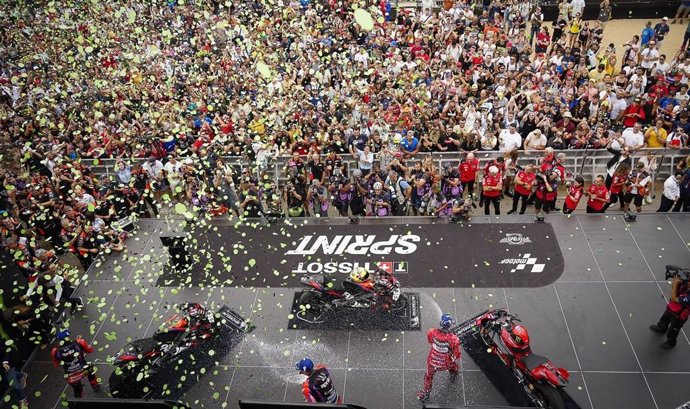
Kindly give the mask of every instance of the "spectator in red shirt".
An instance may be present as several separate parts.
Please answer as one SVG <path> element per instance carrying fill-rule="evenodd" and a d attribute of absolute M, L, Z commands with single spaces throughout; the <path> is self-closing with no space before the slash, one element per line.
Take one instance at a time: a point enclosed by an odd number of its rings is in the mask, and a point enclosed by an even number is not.
<path fill-rule="evenodd" d="M 586 193 L 588 197 L 587 208 L 587 213 L 604 213 L 605 209 L 605 204 L 609 202 L 610 196 L 609 191 L 606 187 L 604 177 L 599 174 L 595 179 L 594 183 L 590 186 Z"/>
<path fill-rule="evenodd" d="M 541 215 L 542 210 L 547 214 L 550 212 L 556 199 L 557 190 L 560 182 L 559 173 L 554 167 L 547 172 L 539 174 L 535 179 L 536 183 L 535 215 L 537 216 Z"/>
<path fill-rule="evenodd" d="M 604 211 L 611 205 L 619 202 L 620 206 L 620 210 L 624 210 L 624 203 L 625 191 L 624 186 L 627 180 L 628 176 L 630 172 L 630 167 L 625 163 L 624 163 L 616 169 L 612 178 L 612 182 L 610 188 L 610 199 L 609 203 L 605 207 Z"/>
<path fill-rule="evenodd" d="M 565 214 L 571 214 L 577 207 L 581 198 L 583 197 L 584 180 L 581 176 L 577 176 L 572 184 L 566 185 L 568 190 L 564 203 L 563 212 Z"/>
<path fill-rule="evenodd" d="M 460 164 L 458 168 L 460 175 L 460 180 L 464 191 L 469 193 L 470 197 L 474 198 L 474 187 L 478 170 L 479 170 L 479 161 L 475 158 L 473 153 L 469 152 L 464 160 Z"/>
<path fill-rule="evenodd" d="M 534 166 L 531 164 L 527 164 L 523 170 L 517 172 L 514 182 L 515 186 L 513 196 L 513 203 L 512 208 L 507 214 L 512 214 L 516 212 L 519 201 L 522 199 L 522 202 L 519 214 L 524 214 L 528 204 L 528 199 L 531 194 L 534 181 L 536 176 Z"/>
<path fill-rule="evenodd" d="M 497 167 L 495 166 L 491 166 L 488 173 L 484 175 L 482 182 L 482 186 L 484 201 L 484 211 L 485 215 L 490 215 L 490 204 L 493 203 L 495 212 L 496 215 L 500 215 L 500 195 L 503 187 L 502 182 L 502 178 Z"/>
<path fill-rule="evenodd" d="M 645 114 L 644 109 L 641 104 L 641 100 L 639 97 L 635 97 L 632 104 L 627 107 L 624 111 L 623 118 L 623 124 L 625 128 L 633 127 L 638 121 L 642 122 L 645 118 Z"/>

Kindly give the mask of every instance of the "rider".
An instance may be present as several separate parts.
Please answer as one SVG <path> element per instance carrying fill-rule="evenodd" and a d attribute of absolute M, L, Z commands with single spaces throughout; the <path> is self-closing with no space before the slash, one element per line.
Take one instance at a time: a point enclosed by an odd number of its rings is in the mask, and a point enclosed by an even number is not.
<path fill-rule="evenodd" d="M 94 392 L 100 390 L 100 385 L 95 374 L 95 369 L 90 363 L 86 361 L 85 354 L 93 352 L 93 349 L 83 338 L 79 337 L 74 341 L 70 339 L 70 334 L 69 330 L 62 330 L 56 335 L 59 341 L 59 345 L 53 348 L 51 352 L 52 360 L 56 367 L 62 366 L 65 372 L 65 377 L 69 385 L 73 388 L 75 397 L 81 398 L 83 391 L 82 379 L 87 376 Z"/>
<path fill-rule="evenodd" d="M 419 399 L 424 401 L 428 400 L 432 386 L 433 378 L 436 372 L 449 370 L 451 374 L 451 380 L 455 380 L 459 367 L 456 361 L 461 358 L 460 345 L 460 341 L 457 335 L 449 330 L 454 323 L 454 319 L 448 314 L 442 314 L 440 321 L 440 329 L 436 328 L 429 329 L 427 333 L 427 339 L 431 346 L 427 359 L 427 366 L 424 379 L 424 384 L 423 389 L 419 390 L 417 395 Z"/>
<path fill-rule="evenodd" d="M 187 333 L 187 330 L 196 331 L 201 328 L 209 328 L 211 325 L 206 309 L 202 304 L 196 303 L 185 303 L 180 306 L 180 315 L 176 316 L 178 319 L 168 322 L 170 323 L 164 331 L 159 331 L 154 335 L 154 339 L 159 342 L 168 343 L 178 340 L 181 334 Z M 195 334 L 205 339 L 210 334 L 203 333 Z"/>
<path fill-rule="evenodd" d="M 675 347 L 678 335 L 690 315 L 690 282 L 682 280 L 679 276 L 676 276 L 672 284 L 671 298 L 665 310 L 658 323 L 650 326 L 650 329 L 659 333 L 665 333 L 667 337 L 666 341 L 660 345 L 661 348 L 668 349 Z"/>
<path fill-rule="evenodd" d="M 296 367 L 299 372 L 307 376 L 307 379 L 303 382 L 302 389 L 306 402 L 311 403 L 328 403 L 339 404 L 343 402 L 339 396 L 328 371 L 326 367 L 320 364 L 314 368 L 314 364 L 312 360 L 308 358 L 304 358 L 297 363 Z"/>
<path fill-rule="evenodd" d="M 390 278 L 390 274 L 379 268 L 376 269 L 373 277 L 365 267 L 358 267 L 352 270 L 348 278 L 343 282 L 343 286 L 346 291 L 345 295 L 349 300 L 356 296 L 364 294 L 385 293 L 391 293 L 395 288 L 395 283 Z"/>
<path fill-rule="evenodd" d="M 527 330 L 523 325 L 514 325 L 511 323 L 502 325 L 500 336 L 503 342 L 515 358 L 519 360 L 523 358 L 531 353 L 529 337 Z"/>

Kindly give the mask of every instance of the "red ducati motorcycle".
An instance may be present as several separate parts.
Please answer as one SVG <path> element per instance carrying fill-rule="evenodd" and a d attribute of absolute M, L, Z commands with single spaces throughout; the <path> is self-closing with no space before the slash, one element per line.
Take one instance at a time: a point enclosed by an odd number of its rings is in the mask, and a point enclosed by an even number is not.
<path fill-rule="evenodd" d="M 177 359 L 182 353 L 198 347 L 202 344 L 219 337 L 223 334 L 223 329 L 229 330 L 233 333 L 246 333 L 252 329 L 243 318 L 226 306 L 222 306 L 217 312 L 207 310 L 203 305 L 196 303 L 187 303 L 178 307 L 180 311 L 166 320 L 152 337 L 135 340 L 128 344 L 113 358 L 112 362 L 116 367 L 111 376 L 109 382 L 113 396 L 121 398 L 145 398 L 153 389 L 151 381 L 156 374 L 161 372 L 167 364 Z"/>
<path fill-rule="evenodd" d="M 310 323 L 322 323 L 328 319 L 328 314 L 340 309 L 364 309 L 390 311 L 395 311 L 405 308 L 407 304 L 406 296 L 402 293 L 399 282 L 392 273 L 377 267 L 372 276 L 372 280 L 360 283 L 354 282 L 348 277 L 339 286 L 334 279 L 322 274 L 301 277 L 301 282 L 306 286 L 300 297 L 296 317 Z"/>
<path fill-rule="evenodd" d="M 512 369 L 514 377 L 520 383 L 535 406 L 539 408 L 556 409 L 565 409 L 565 405 L 559 390 L 568 383 L 569 374 L 566 369 L 557 367 L 547 358 L 531 353 L 529 336 L 524 326 L 515 323 L 521 322 L 519 317 L 503 309 L 494 309 L 486 312 L 475 319 L 475 326 L 479 328 L 479 333 L 489 352 L 497 357 L 508 367 Z"/>

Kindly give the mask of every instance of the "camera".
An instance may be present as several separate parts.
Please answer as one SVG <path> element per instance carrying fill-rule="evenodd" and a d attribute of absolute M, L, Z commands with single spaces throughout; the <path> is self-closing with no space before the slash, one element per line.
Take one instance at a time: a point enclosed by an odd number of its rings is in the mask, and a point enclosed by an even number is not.
<path fill-rule="evenodd" d="M 672 278 L 678 277 L 685 282 L 690 281 L 690 269 L 682 268 L 678 266 L 672 265 L 666 265 L 665 280 L 674 279 Z"/>
<path fill-rule="evenodd" d="M 427 199 L 426 197 L 422 199 L 420 204 L 419 211 L 421 213 L 425 213 L 428 205 L 428 197 Z"/>
<path fill-rule="evenodd" d="M 397 200 L 397 195 L 394 186 L 388 186 L 388 188 L 390 195 L 391 200 Z"/>

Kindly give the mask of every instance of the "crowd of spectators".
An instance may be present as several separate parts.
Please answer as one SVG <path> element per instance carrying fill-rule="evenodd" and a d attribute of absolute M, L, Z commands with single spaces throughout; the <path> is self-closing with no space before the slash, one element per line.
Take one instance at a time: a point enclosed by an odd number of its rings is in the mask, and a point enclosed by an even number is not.
<path fill-rule="evenodd" d="M 584 1 L 561 1 L 556 20 L 546 22 L 540 8 L 529 2 L 496 0 L 480 2 L 446 1 L 442 10 L 398 11 L 386 0 L 368 7 L 373 24 L 354 19 L 350 2 L 301 0 L 297 2 L 251 0 L 244 2 L 199 1 L 139 2 L 18 2 L 0 17 L 0 89 L 2 165 L 0 176 L 1 241 L 31 284 L 20 308 L 33 315 L 58 304 L 71 292 L 69 268 L 56 256 L 71 251 L 86 269 L 99 254 L 122 250 L 131 217 L 156 217 L 167 205 L 184 204 L 201 214 L 246 216 L 365 215 L 429 214 L 443 216 L 466 215 L 477 203 L 498 213 L 501 197 L 513 196 L 513 213 L 534 203 L 537 214 L 554 209 L 559 186 L 568 183 L 563 210 L 573 212 L 581 197 L 589 196 L 587 211 L 602 211 L 619 200 L 623 209 L 642 206 L 655 164 L 653 157 L 634 169 L 624 160 L 643 147 L 680 149 L 688 147 L 690 58 L 685 50 L 659 51 L 669 28 L 665 18 L 625 44 L 624 61 L 616 61 L 615 44 L 602 44 L 605 23 L 610 18 L 610 4 L 604 1 L 597 21 L 582 21 Z M 556 151 L 570 149 L 609 149 L 614 155 L 607 174 L 588 188 Z M 688 161 L 681 162 L 674 177 L 680 192 L 661 207 L 688 211 Z M 426 153 L 454 151 L 460 164 L 439 170 Z M 282 174 L 287 184 L 268 177 L 277 156 L 291 156 Z M 90 168 L 105 159 L 117 160 L 112 175 L 98 175 Z M 502 156 L 480 169 L 477 151 L 499 151 Z M 44 322 L 15 312 L 8 317 L 29 328 Z M 539 153 L 539 161 L 520 161 L 519 152 Z M 240 158 L 241 170 L 226 164 L 225 157 Z M 45 340 L 47 328 L 33 328 L 38 340 Z"/>
<path fill-rule="evenodd" d="M 82 301 L 70 297 L 78 274 L 59 256 L 71 252 L 85 269 L 101 254 L 123 250 L 131 219 L 157 216 L 168 207 L 185 214 L 220 215 L 227 213 L 240 217 L 405 215 L 465 216 L 478 204 L 499 214 L 501 197 L 512 197 L 511 212 L 524 213 L 533 203 L 536 215 L 555 209 L 559 187 L 565 185 L 563 212 L 571 213 L 585 196 L 587 212 L 602 212 L 614 203 L 627 212 L 648 202 L 656 166 L 655 155 L 639 153 L 634 168 L 630 157 L 642 148 L 688 148 L 690 56 L 685 49 L 660 51 L 670 29 L 666 19 L 649 24 L 626 44 L 623 61 L 616 61 L 616 44 L 601 44 L 611 8 L 608 0 L 601 2 L 598 21 L 583 21 L 584 0 L 560 1 L 558 18 L 548 22 L 536 4 L 517 0 L 445 1 L 441 10 L 395 10 L 391 1 L 376 2 L 366 9 L 374 24 L 354 19 L 352 3 L 340 0 L 260 1 L 171 1 L 166 2 L 18 1 L 0 16 L 0 241 L 28 283 L 17 305 L 6 309 L 3 318 L 36 342 L 45 343 L 51 338 L 51 312 L 65 302 L 74 310 Z M 613 155 L 605 173 L 587 187 L 575 169 L 565 169 L 565 150 L 608 149 Z M 665 182 L 659 211 L 690 211 L 690 159 L 678 162 L 676 173 Z M 428 153 L 453 152 L 460 164 L 438 169 Z M 106 159 L 117 161 L 111 175 L 97 175 L 91 167 Z M 278 156 L 290 156 L 281 174 L 285 184 L 270 176 Z M 500 157 L 480 167 L 477 152 L 498 151 Z M 237 157 L 244 166 L 229 166 L 226 157 Z M 540 157 L 524 161 L 524 153 Z"/>

